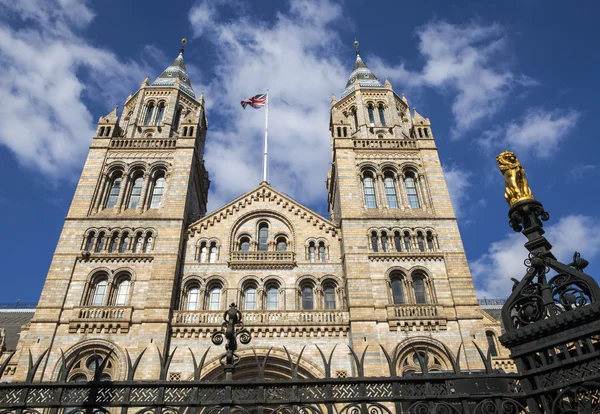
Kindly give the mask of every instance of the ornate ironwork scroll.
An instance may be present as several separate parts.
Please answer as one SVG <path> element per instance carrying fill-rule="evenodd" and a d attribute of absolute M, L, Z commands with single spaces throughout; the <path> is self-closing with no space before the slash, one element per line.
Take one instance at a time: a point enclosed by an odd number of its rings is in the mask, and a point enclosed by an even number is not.
<path fill-rule="evenodd" d="M 251 340 L 250 332 L 245 328 L 242 320 L 243 316 L 235 304 L 231 303 L 230 307 L 223 315 L 224 320 L 221 331 L 215 331 L 211 337 L 212 342 L 217 346 L 221 345 L 225 341 L 226 354 L 221 359 L 221 363 L 224 367 L 228 379 L 231 379 L 232 375 L 239 360 L 239 356 L 235 352 L 237 349 L 237 337 L 242 344 L 248 344 Z"/>

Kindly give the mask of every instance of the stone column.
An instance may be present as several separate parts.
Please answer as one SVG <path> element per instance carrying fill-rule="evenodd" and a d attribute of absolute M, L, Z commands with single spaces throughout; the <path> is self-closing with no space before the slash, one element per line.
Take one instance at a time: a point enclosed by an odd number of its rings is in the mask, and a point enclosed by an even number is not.
<path fill-rule="evenodd" d="M 426 195 L 426 187 L 424 181 L 425 179 L 424 174 L 419 174 L 418 177 L 418 183 L 417 181 L 418 188 L 422 201 L 422 208 L 426 209 L 425 208 L 429 207 L 428 197 Z"/>
<path fill-rule="evenodd" d="M 398 182 L 400 190 L 401 203 L 402 209 L 406 209 L 410 208 L 406 191 L 406 188 L 404 180 L 405 178 L 404 174 L 400 174 L 399 176 L 398 174 Z"/>
<path fill-rule="evenodd" d="M 381 173 L 377 173 L 374 184 L 375 186 L 377 199 L 378 197 L 380 201 L 381 202 L 377 205 L 382 207 L 387 210 L 389 207 L 387 203 L 387 199 L 385 196 L 385 190 L 383 186 L 383 176 Z"/>
<path fill-rule="evenodd" d="M 108 176 L 107 172 L 102 174 L 101 182 L 99 188 L 93 207 L 93 212 L 97 213 L 99 210 L 100 205 L 102 204 L 102 200 L 104 199 L 104 193 L 105 193 L 108 181 Z"/>
<path fill-rule="evenodd" d="M 129 180 L 129 176 L 128 175 L 124 175 L 123 177 L 121 186 L 117 202 L 115 206 L 117 212 L 121 212 L 124 201 L 126 189 L 128 185 Z"/>

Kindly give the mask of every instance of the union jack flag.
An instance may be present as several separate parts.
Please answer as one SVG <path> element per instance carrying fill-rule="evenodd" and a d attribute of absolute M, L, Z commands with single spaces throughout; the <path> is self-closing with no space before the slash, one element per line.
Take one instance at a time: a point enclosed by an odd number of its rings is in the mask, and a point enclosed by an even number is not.
<path fill-rule="evenodd" d="M 248 105 L 253 108 L 258 109 L 266 105 L 267 99 L 267 94 L 260 94 L 252 97 L 248 99 L 240 101 L 243 108 L 244 110 Z"/>

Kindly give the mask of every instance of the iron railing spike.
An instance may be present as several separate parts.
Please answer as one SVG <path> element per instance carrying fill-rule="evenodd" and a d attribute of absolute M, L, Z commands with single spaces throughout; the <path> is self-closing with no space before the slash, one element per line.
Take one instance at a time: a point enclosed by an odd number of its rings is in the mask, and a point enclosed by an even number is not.
<path fill-rule="evenodd" d="M 320 347 L 316 344 L 315 345 L 322 359 L 324 367 L 325 373 L 325 378 L 329 379 L 330 377 L 331 379 L 331 374 L 330 365 L 327 360 L 325 356 Z"/>
<path fill-rule="evenodd" d="M 16 350 L 14 352 L 13 350 L 3 362 L 4 363 L 0 364 L 0 380 L 4 374 L 5 370 L 14 354 L 15 354 Z"/>
<path fill-rule="evenodd" d="M 264 374 L 266 367 L 268 359 L 273 348 L 273 346 L 271 346 L 268 350 L 264 358 L 263 359 L 262 366 L 261 370 L 262 369 L 263 376 L 264 378 Z"/>
<path fill-rule="evenodd" d="M 94 382 L 99 382 L 101 377 L 101 375 L 104 370 L 110 358 L 114 352 L 114 349 L 110 349 L 110 350 L 106 356 L 99 365 L 97 364 L 94 371 Z"/>
<path fill-rule="evenodd" d="M 447 346 L 447 345 L 442 342 L 442 345 L 445 353 L 452 365 L 454 373 L 456 374 L 460 374 L 460 367 L 458 366 L 453 354 Z"/>
<path fill-rule="evenodd" d="M 49 347 L 44 350 L 44 351 L 37 359 L 35 363 L 33 363 L 33 359 L 30 348 L 29 351 L 29 367 L 26 378 L 26 382 L 33 382 L 35 375 L 40 364 L 42 360 L 49 351 L 50 349 Z"/>
<path fill-rule="evenodd" d="M 364 376 L 364 369 L 363 364 L 365 355 L 368 348 L 368 344 L 367 346 L 363 352 L 361 359 L 359 360 L 358 356 L 350 345 L 347 345 L 354 359 L 357 369 L 359 378 Z"/>
<path fill-rule="evenodd" d="M 388 364 L 388 368 L 389 370 L 390 376 L 396 376 L 396 371 L 395 367 L 392 362 L 392 358 L 382 344 L 379 344 L 383 352 Z"/>
<path fill-rule="evenodd" d="M 128 359 L 128 362 L 129 368 L 127 376 L 127 380 L 133 380 L 138 366 L 140 362 L 142 357 L 148 348 L 146 346 L 136 358 L 132 366 L 131 363 L 131 359 L 129 354 L 127 350 L 126 351 Z"/>
<path fill-rule="evenodd" d="M 476 341 L 472 341 L 478 352 L 480 356 L 485 367 L 486 373 L 490 373 L 491 371 L 491 365 L 489 361 L 486 358 L 483 352 L 480 348 L 475 342 Z"/>
<path fill-rule="evenodd" d="M 298 374 L 298 369 L 302 356 L 303 353 L 306 347 L 307 346 L 303 346 L 298 356 L 296 363 L 294 367 L 293 378 L 297 378 Z"/>
<path fill-rule="evenodd" d="M 461 349 L 463 349 L 464 343 L 465 342 L 461 342 L 458 349 L 456 356 L 456 363 L 460 373 L 462 371 L 460 367 Z M 465 352 L 465 359 L 466 357 L 466 350 Z"/>

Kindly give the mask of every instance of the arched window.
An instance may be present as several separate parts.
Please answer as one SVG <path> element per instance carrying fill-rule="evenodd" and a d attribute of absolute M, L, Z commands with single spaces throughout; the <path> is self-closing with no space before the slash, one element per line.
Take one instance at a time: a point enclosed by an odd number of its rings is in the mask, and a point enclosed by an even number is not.
<path fill-rule="evenodd" d="M 131 282 L 128 277 L 124 277 L 118 282 L 116 292 L 115 302 L 115 306 L 123 306 L 127 305 L 129 293 Z"/>
<path fill-rule="evenodd" d="M 307 283 L 302 286 L 301 290 L 302 308 L 304 310 L 313 310 L 314 308 L 314 302 L 313 287 L 311 284 Z"/>
<path fill-rule="evenodd" d="M 178 107 L 175 113 L 175 114 L 172 125 L 172 130 L 177 131 L 179 126 L 180 119 L 182 110 L 181 106 L 179 107 Z"/>
<path fill-rule="evenodd" d="M 422 232 L 418 231 L 420 232 L 417 232 L 417 243 L 419 251 L 423 252 L 425 251 L 425 247 L 424 238 Z"/>
<path fill-rule="evenodd" d="M 498 356 L 498 354 L 496 344 L 495 335 L 492 331 L 487 331 L 486 333 L 486 337 L 488 344 L 488 352 L 489 352 L 491 356 Z"/>
<path fill-rule="evenodd" d="M 183 126 L 182 136 L 187 136 L 187 133 L 188 129 L 186 125 L 184 128 Z"/>
<path fill-rule="evenodd" d="M 105 134 L 107 137 L 110 136 L 111 127 L 110 126 L 106 128 L 106 134 Z"/>
<path fill-rule="evenodd" d="M 119 174 L 119 176 L 115 176 L 112 180 L 110 188 L 109 194 L 106 205 L 106 208 L 113 208 L 116 206 L 120 192 L 122 182 L 122 178 Z"/>
<path fill-rule="evenodd" d="M 426 128 L 424 128 L 424 131 L 425 137 L 429 137 L 428 129 Z"/>
<path fill-rule="evenodd" d="M 342 136 L 341 127 L 337 127 L 337 136 L 340 137 Z"/>
<path fill-rule="evenodd" d="M 315 254 L 315 244 L 314 242 L 310 242 L 309 245 L 309 260 L 312 264 L 313 263 L 316 261 Z"/>
<path fill-rule="evenodd" d="M 211 287 L 208 293 L 209 298 L 208 303 L 208 310 L 219 310 L 221 307 L 221 287 L 220 285 L 216 285 L 212 287 Z"/>
<path fill-rule="evenodd" d="M 119 250 L 120 253 L 125 253 L 127 250 L 129 246 L 129 237 L 127 232 L 126 232 L 124 233 L 123 233 Z"/>
<path fill-rule="evenodd" d="M 93 251 L 95 239 L 95 232 L 90 232 L 88 235 L 85 249 L 86 251 L 91 252 Z"/>
<path fill-rule="evenodd" d="M 408 231 L 407 231 L 405 232 L 404 233 L 404 247 L 406 252 L 410 252 L 411 250 L 411 244 L 410 235 Z"/>
<path fill-rule="evenodd" d="M 319 257 L 319 261 L 321 262 L 325 262 L 326 260 L 326 251 L 324 242 L 319 242 L 318 249 Z"/>
<path fill-rule="evenodd" d="M 134 248 L 134 253 L 141 253 L 143 250 L 143 246 L 144 238 L 141 232 L 136 235 L 136 236 Z"/>
<path fill-rule="evenodd" d="M 383 104 L 379 104 L 378 107 L 379 116 L 380 120 L 382 126 L 386 126 L 385 115 L 385 110 Z"/>
<path fill-rule="evenodd" d="M 164 191 L 165 184 L 165 180 L 164 176 L 160 176 L 155 179 L 154 185 L 153 187 L 150 205 L 150 209 L 155 209 L 160 207 Z"/>
<path fill-rule="evenodd" d="M 108 248 L 109 253 L 112 253 L 117 252 L 118 248 L 118 233 L 114 233 L 112 236 L 112 237 L 109 244 L 109 250 Z"/>
<path fill-rule="evenodd" d="M 327 309 L 336 309 L 335 287 L 335 286 L 331 284 L 326 284 L 323 290 L 324 300 L 324 308 Z"/>
<path fill-rule="evenodd" d="M 378 236 L 376 232 L 374 230 L 371 234 L 371 247 L 373 252 L 378 252 Z"/>
<path fill-rule="evenodd" d="M 205 263 L 207 260 L 208 247 L 206 242 L 202 242 L 200 245 L 200 255 L 199 259 L 200 263 Z"/>
<path fill-rule="evenodd" d="M 373 104 L 368 104 L 368 112 L 369 122 L 371 125 L 375 124 L 374 113 L 374 109 Z"/>
<path fill-rule="evenodd" d="M 153 241 L 154 241 L 151 233 L 148 233 L 146 236 L 144 243 L 144 252 L 146 253 L 150 253 L 152 249 L 153 245 Z"/>
<path fill-rule="evenodd" d="M 144 125 L 150 125 L 151 122 L 153 117 L 155 105 L 154 102 L 149 102 L 147 106 L 146 114 L 144 120 Z"/>
<path fill-rule="evenodd" d="M 427 303 L 427 298 L 424 278 L 421 276 L 417 276 L 413 278 L 413 284 L 415 299 L 416 304 L 423 304 Z"/>
<path fill-rule="evenodd" d="M 256 310 L 257 308 L 256 295 L 256 286 L 252 285 L 245 287 L 243 294 L 244 294 L 244 309 L 247 310 Z"/>
<path fill-rule="evenodd" d="M 343 137 L 347 137 L 347 127 L 343 127 Z"/>
<path fill-rule="evenodd" d="M 420 138 L 424 137 L 423 136 L 422 129 L 420 128 L 418 128 L 418 133 Z"/>
<path fill-rule="evenodd" d="M 195 127 L 191 126 L 189 128 L 189 136 L 193 137 L 194 135 L 194 128 Z"/>
<path fill-rule="evenodd" d="M 187 291 L 186 300 L 186 304 L 185 309 L 189 311 L 195 311 L 199 309 L 199 301 L 200 297 L 199 294 L 200 290 L 198 285 L 194 285 L 190 287 L 189 287 Z"/>
<path fill-rule="evenodd" d="M 393 272 L 391 276 L 391 285 L 393 304 L 405 304 L 404 291 L 404 284 L 402 276 L 399 272 Z"/>
<path fill-rule="evenodd" d="M 286 251 L 287 249 L 287 242 L 285 238 L 286 237 L 279 237 L 277 240 L 276 246 L 276 250 L 279 251 Z"/>
<path fill-rule="evenodd" d="M 278 290 L 277 286 L 272 285 L 266 288 L 266 309 L 269 310 L 277 310 L 278 308 L 278 294 L 279 288 Z"/>
<path fill-rule="evenodd" d="M 134 209 L 138 206 L 140 199 L 144 180 L 143 177 L 139 177 L 134 180 L 134 181 L 131 192 L 129 202 L 128 208 L 130 209 Z"/>
<path fill-rule="evenodd" d="M 210 245 L 209 262 L 210 263 L 215 263 L 217 259 L 217 247 L 216 242 L 212 242 Z"/>
<path fill-rule="evenodd" d="M 411 208 L 420 208 L 419 199 L 417 193 L 416 183 L 414 173 L 410 172 L 407 172 L 405 178 L 405 185 L 407 193 L 408 201 Z"/>
<path fill-rule="evenodd" d="M 104 135 L 105 127 L 100 127 L 99 133 L 98 136 L 102 136 Z"/>
<path fill-rule="evenodd" d="M 268 249 L 268 224 L 263 222 L 259 224 L 258 233 L 258 250 L 261 251 L 267 251 Z"/>
<path fill-rule="evenodd" d="M 106 277 L 102 277 L 97 279 L 93 287 L 92 295 L 90 303 L 91 306 L 103 306 L 104 304 L 106 293 L 108 282 Z"/>
<path fill-rule="evenodd" d="M 165 107 L 165 103 L 164 102 L 160 102 L 158 106 L 158 109 L 156 119 L 156 124 L 159 125 L 161 124 L 164 116 Z"/>
<path fill-rule="evenodd" d="M 354 124 L 355 131 L 358 131 L 358 122 L 357 111 L 355 107 L 352 111 L 352 113 Z"/>
<path fill-rule="evenodd" d="M 386 232 L 382 232 L 381 237 L 381 243 L 383 253 L 388 251 L 388 239 L 387 234 Z"/>
<path fill-rule="evenodd" d="M 240 240 L 240 250 L 243 251 L 249 251 L 250 245 L 250 239 L 247 237 L 242 237 Z"/>
<path fill-rule="evenodd" d="M 384 180 L 384 184 L 387 204 L 389 208 L 398 208 L 397 196 L 393 177 L 390 173 L 386 173 Z"/>
<path fill-rule="evenodd" d="M 98 236 L 98 240 L 96 246 L 96 252 L 102 252 L 105 246 L 106 237 L 104 232 L 100 232 Z"/>
<path fill-rule="evenodd" d="M 400 233 L 401 232 L 396 231 L 394 234 L 394 245 L 397 252 L 401 252 L 402 250 L 401 246 L 402 244 Z"/>
<path fill-rule="evenodd" d="M 367 208 L 377 208 L 373 178 L 370 172 L 365 172 L 363 179 L 363 187 L 364 191 L 365 203 Z"/>
<path fill-rule="evenodd" d="M 429 231 L 426 233 L 427 245 L 428 249 L 431 251 L 435 250 L 434 249 L 434 239 L 433 235 L 431 231 Z"/>

